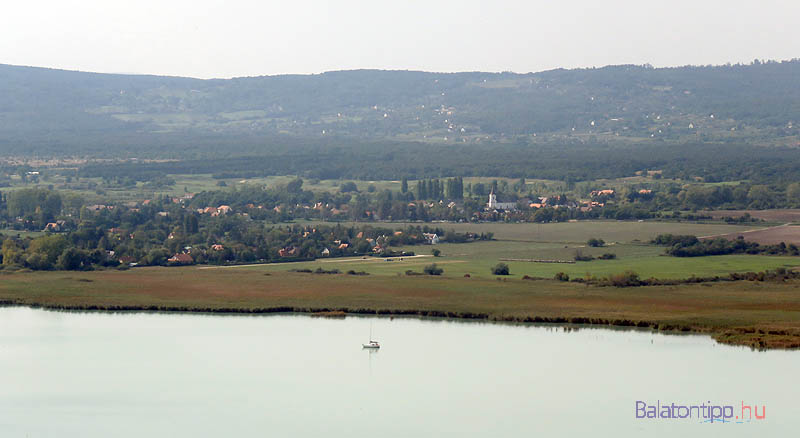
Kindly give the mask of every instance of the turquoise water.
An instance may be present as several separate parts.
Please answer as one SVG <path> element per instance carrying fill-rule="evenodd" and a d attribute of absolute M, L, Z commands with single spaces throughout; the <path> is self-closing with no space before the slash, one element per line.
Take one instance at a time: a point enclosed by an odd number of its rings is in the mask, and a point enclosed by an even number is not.
<path fill-rule="evenodd" d="M 324 319 L 300 315 L 234 316 L 186 314 L 56 312 L 16 307 L 0 308 L 0 437 L 198 437 L 225 436 L 430 437 L 584 436 L 795 436 L 800 426 L 800 410 L 796 399 L 800 352 L 775 351 L 757 352 L 744 348 L 719 345 L 705 335 L 680 336 L 640 331 L 512 325 L 403 318 L 368 318 Z M 745 423 L 703 423 L 699 420 L 635 419 L 635 401 L 735 405 L 739 414 L 741 401 L 766 407 L 766 418 Z M 370 328 L 384 347 L 377 351 L 362 350 L 361 344 L 368 340 Z"/>

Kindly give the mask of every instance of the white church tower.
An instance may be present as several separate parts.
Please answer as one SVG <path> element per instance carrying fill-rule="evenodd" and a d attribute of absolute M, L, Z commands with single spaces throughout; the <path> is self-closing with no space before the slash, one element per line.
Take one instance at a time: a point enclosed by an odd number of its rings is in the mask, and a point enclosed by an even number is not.
<path fill-rule="evenodd" d="M 496 196 L 494 193 L 493 189 L 492 189 L 489 195 L 488 206 L 489 209 L 493 209 L 497 207 L 497 203 Z"/>

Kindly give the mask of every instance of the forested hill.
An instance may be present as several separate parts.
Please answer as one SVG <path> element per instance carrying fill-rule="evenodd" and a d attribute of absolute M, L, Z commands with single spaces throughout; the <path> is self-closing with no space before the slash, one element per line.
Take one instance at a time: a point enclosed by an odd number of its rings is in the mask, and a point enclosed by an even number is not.
<path fill-rule="evenodd" d="M 440 73 L 365 70 L 332 72 L 313 75 L 288 75 L 214 80 L 136 75 L 100 74 L 0 65 L 0 152 L 13 153 L 27 150 L 30 146 L 137 143 L 139 138 L 153 135 L 204 136 L 210 133 L 269 138 L 279 134 L 309 138 L 329 136 L 450 143 L 579 141 L 587 143 L 653 141 L 745 142 L 754 144 L 797 145 L 800 132 L 800 60 L 727 66 L 664 68 L 631 65 L 522 74 L 506 73 Z"/>

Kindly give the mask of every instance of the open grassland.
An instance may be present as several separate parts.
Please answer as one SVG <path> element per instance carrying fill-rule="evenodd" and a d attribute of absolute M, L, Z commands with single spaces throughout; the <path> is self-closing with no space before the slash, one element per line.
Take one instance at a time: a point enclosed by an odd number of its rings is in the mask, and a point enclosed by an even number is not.
<path fill-rule="evenodd" d="M 428 223 L 386 222 L 372 223 L 372 225 L 389 228 L 404 228 L 410 225 L 419 226 L 439 227 L 446 231 L 453 230 L 458 232 L 493 233 L 496 240 L 539 242 L 585 243 L 589 238 L 598 238 L 610 242 L 647 242 L 660 234 L 692 235 L 701 236 L 740 233 L 744 231 L 763 228 L 761 225 L 744 225 L 710 224 L 680 222 L 630 221 L 578 221 L 570 222 L 538 224 L 534 223 L 509 223 L 495 222 L 473 223 Z M 365 223 L 342 222 L 342 226 L 361 226 Z M 319 221 L 306 222 L 298 220 L 298 223 L 320 224 Z M 333 222 L 324 222 L 329 225 Z"/>
<path fill-rule="evenodd" d="M 289 269 L 338 269 L 343 272 L 350 270 L 361 271 L 378 275 L 402 275 L 407 270 L 421 272 L 424 266 L 434 263 L 445 270 L 445 275 L 491 278 L 490 268 L 501 261 L 509 265 L 512 279 L 524 276 L 552 278 L 557 272 L 563 272 L 574 278 L 590 275 L 601 277 L 632 270 L 643 278 L 680 279 L 691 277 L 727 276 L 731 272 L 765 271 L 781 267 L 790 268 L 800 266 L 800 258 L 756 255 L 732 255 L 685 258 L 665 256 L 663 248 L 643 245 L 622 244 L 599 248 L 592 248 L 581 245 L 572 245 L 502 241 L 488 241 L 462 244 L 443 244 L 432 246 L 411 246 L 404 249 L 426 257 L 395 257 L 387 259 L 376 257 L 337 259 L 319 259 L 315 261 L 284 264 L 273 264 L 221 269 L 256 269 L 268 272 L 285 271 Z M 573 261 L 576 252 L 597 257 L 605 253 L 614 253 L 617 259 L 569 263 L 542 263 L 526 261 L 514 261 L 509 259 L 524 259 Z M 441 251 L 441 257 L 431 257 L 431 251 L 435 248 Z"/>
<path fill-rule="evenodd" d="M 661 233 L 706 235 L 746 231 L 755 227 L 715 224 L 599 221 L 535 224 L 478 223 L 474 224 L 427 224 L 463 232 L 493 232 L 496 240 L 459 244 L 445 243 L 433 246 L 410 246 L 401 249 L 426 257 L 382 259 L 376 256 L 352 259 L 322 259 L 312 262 L 293 263 L 289 266 L 279 264 L 267 265 L 260 269 L 275 271 L 290 269 L 331 269 L 364 271 L 372 274 L 387 275 L 401 275 L 408 269 L 420 272 L 425 265 L 435 263 L 445 270 L 445 274 L 455 276 L 491 277 L 490 268 L 501 261 L 510 265 L 511 278 L 520 278 L 524 276 L 552 278 L 557 272 L 563 272 L 574 278 L 592 276 L 602 277 L 630 270 L 639 274 L 642 278 L 681 279 L 692 277 L 725 276 L 732 272 L 754 272 L 800 266 L 800 258 L 756 255 L 732 255 L 683 258 L 665 256 L 663 247 L 642 244 Z M 574 261 L 576 254 L 595 257 L 592 261 L 569 263 L 542 263 L 517 260 L 547 260 Z M 607 241 L 607 246 L 595 248 L 586 246 L 586 241 L 593 237 Z M 383 223 L 375 225 L 401 229 L 409 224 L 399 223 Z M 607 252 L 617 257 L 611 260 L 597 259 Z M 441 251 L 441 257 L 430 257 L 434 249 Z"/>
<path fill-rule="evenodd" d="M 800 258 L 787 256 L 731 255 L 684 258 L 665 256 L 664 248 L 640 243 L 662 233 L 684 234 L 725 233 L 745 231 L 752 227 L 683 223 L 593 221 L 583 222 L 540 224 L 516 224 L 494 223 L 464 224 L 436 224 L 447 230 L 482 232 L 493 232 L 497 240 L 458 244 L 445 243 L 433 246 L 416 245 L 400 249 L 428 257 L 394 258 L 365 257 L 352 259 L 322 259 L 312 262 L 293 263 L 289 266 L 281 264 L 266 265 L 260 268 L 271 272 L 290 269 L 331 269 L 363 271 L 380 275 L 402 275 L 408 270 L 420 272 L 426 264 L 435 263 L 451 276 L 493 277 L 489 269 L 501 261 L 509 265 L 512 279 L 524 276 L 551 278 L 558 272 L 563 272 L 574 278 L 592 276 L 602 277 L 630 270 L 636 272 L 643 278 L 682 279 L 694 276 L 700 277 L 725 276 L 732 272 L 754 272 L 800 266 Z M 572 263 L 543 263 L 518 260 L 546 260 L 573 261 L 577 254 L 595 257 L 595 260 Z M 607 241 L 607 246 L 595 248 L 586 246 L 586 241 L 593 236 Z M 617 258 L 610 260 L 597 259 L 608 252 Z M 406 224 L 396 223 L 379 225 L 402 228 Z M 441 251 L 441 256 L 435 258 L 431 256 L 434 249 Z"/>
<path fill-rule="evenodd" d="M 399 277 L 386 275 L 360 276 L 279 272 L 270 273 L 258 268 L 200 269 L 195 267 L 177 268 L 143 268 L 126 271 L 64 272 L 21 272 L 0 275 L 0 299 L 3 303 L 77 309 L 253 312 L 296 311 L 312 312 L 333 311 L 479 318 L 502 321 L 587 323 L 647 327 L 656 329 L 706 332 L 723 342 L 766 348 L 800 347 L 800 291 L 796 282 L 778 283 L 729 282 L 710 284 L 628 288 L 597 287 L 548 280 L 538 281 L 511 279 L 503 280 L 442 276 Z"/>

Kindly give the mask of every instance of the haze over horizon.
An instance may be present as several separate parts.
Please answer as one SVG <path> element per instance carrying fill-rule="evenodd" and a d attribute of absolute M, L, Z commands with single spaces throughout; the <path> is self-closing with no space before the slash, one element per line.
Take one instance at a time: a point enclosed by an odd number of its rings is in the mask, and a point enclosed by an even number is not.
<path fill-rule="evenodd" d="M 645 4 L 624 0 L 600 3 L 577 0 L 554 3 L 509 0 L 490 4 L 476 0 L 392 4 L 345 0 L 333 3 L 316 0 L 291 3 L 243 0 L 194 2 L 178 0 L 164 4 L 155 0 L 143 0 L 122 9 L 97 0 L 59 2 L 48 0 L 36 3 L 5 5 L 0 22 L 7 34 L 0 42 L 0 63 L 95 72 L 221 78 L 283 74 L 302 74 L 355 69 L 390 69 L 446 72 L 467 71 L 511 71 L 523 73 L 560 68 L 581 68 L 620 64 L 651 64 L 657 67 L 735 63 L 748 63 L 755 59 L 792 59 L 800 55 L 800 29 L 792 23 L 800 13 L 800 3 L 777 0 L 731 6 L 731 2 L 678 0 L 669 4 Z"/>

